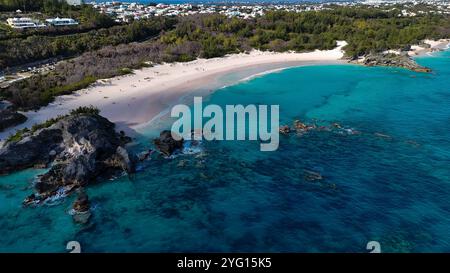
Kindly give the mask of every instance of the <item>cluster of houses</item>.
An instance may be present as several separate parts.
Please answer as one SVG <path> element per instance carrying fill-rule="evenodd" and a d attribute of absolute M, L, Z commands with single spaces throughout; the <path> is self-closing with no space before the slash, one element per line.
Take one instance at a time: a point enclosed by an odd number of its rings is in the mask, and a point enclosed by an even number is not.
<path fill-rule="evenodd" d="M 320 10 L 323 5 L 294 5 L 262 4 L 258 5 L 242 4 L 229 5 L 207 4 L 163 4 L 163 3 L 147 5 L 136 3 L 123 3 L 114 1 L 114 2 L 91 3 L 93 6 L 101 12 L 112 16 L 119 22 L 127 21 L 131 19 L 137 20 L 142 18 L 146 18 L 156 16 L 184 16 L 196 14 L 205 14 L 216 13 L 223 14 L 229 17 L 252 18 L 263 15 L 268 10 L 282 10 L 280 9 L 291 11 Z"/>
<path fill-rule="evenodd" d="M 414 16 L 418 14 L 429 13 L 435 13 L 450 14 L 450 4 L 444 0 L 439 1 L 429 0 L 411 0 L 407 3 L 403 0 L 391 0 L 387 1 L 381 0 L 368 0 L 364 1 L 333 2 L 306 4 L 230 4 L 226 5 L 214 4 L 164 4 L 162 3 L 156 4 L 124 3 L 117 1 L 99 3 L 95 2 L 89 3 L 101 12 L 114 17 L 117 22 L 127 22 L 130 20 L 136 20 L 156 16 L 183 16 L 195 14 L 203 14 L 216 13 L 223 14 L 229 17 L 252 18 L 259 16 L 270 10 L 282 10 L 294 12 L 313 11 L 328 9 L 333 7 L 329 4 L 343 6 L 367 5 L 385 8 L 388 10 L 396 4 L 401 3 L 405 7 L 398 16 Z M 434 7 L 433 10 L 414 11 L 409 10 L 414 9 L 420 4 L 430 4 Z"/>
<path fill-rule="evenodd" d="M 55 18 L 47 19 L 43 22 L 27 17 L 17 17 L 13 18 L 8 18 L 7 20 L 7 24 L 11 27 L 17 29 L 37 28 L 41 28 L 51 26 L 71 26 L 78 25 L 78 22 L 76 20 L 69 18 Z"/>
<path fill-rule="evenodd" d="M 402 8 L 399 12 L 399 16 L 413 16 L 430 13 L 446 14 L 450 14 L 450 5 L 448 0 L 409 0 L 407 4 L 402 0 L 368 0 L 364 1 L 334 2 L 308 4 L 230 4 L 226 5 L 222 4 L 191 4 L 187 3 L 179 4 L 151 4 L 127 3 L 116 1 L 99 3 L 95 2 L 88 3 L 98 10 L 102 13 L 110 15 L 118 22 L 127 22 L 157 16 L 184 16 L 196 14 L 204 14 L 217 13 L 222 14 L 228 17 L 237 17 L 246 19 L 253 18 L 264 15 L 267 11 L 274 10 L 281 10 L 295 12 L 312 11 L 316 11 L 333 8 L 333 6 L 353 6 L 361 4 L 383 8 L 387 10 L 398 9 L 397 4 L 402 3 Z M 77 25 L 78 22 L 70 18 L 56 18 L 48 19 L 43 22 L 25 17 L 19 18 L 8 18 L 7 23 L 13 28 L 21 29 L 26 28 L 38 28 L 52 26 L 70 26 Z M 78 5 L 84 2 L 81 0 L 66 0 L 69 4 Z M 419 8 L 425 4 L 431 5 L 433 9 L 425 8 Z"/>
<path fill-rule="evenodd" d="M 447 0 L 410 0 L 406 1 L 402 0 L 394 0 L 390 1 L 384 0 L 367 0 L 362 3 L 364 4 L 380 8 L 384 8 L 388 11 L 391 11 L 398 7 L 394 5 L 400 4 L 403 5 L 398 15 L 400 17 L 412 17 L 420 15 L 431 14 L 437 14 L 450 15 L 450 2 Z"/>
<path fill-rule="evenodd" d="M 71 18 L 58 18 L 60 17 L 47 19 L 46 18 L 45 22 L 27 17 L 16 17 L 12 18 L 8 18 L 6 22 L 11 27 L 15 29 L 39 28 L 43 28 L 51 26 L 71 26 L 78 25 L 77 21 Z M 84 0 L 65 0 L 68 4 L 73 5 L 80 5 L 84 3 Z M 22 11 L 21 10 L 17 10 L 16 13 L 21 15 Z"/>

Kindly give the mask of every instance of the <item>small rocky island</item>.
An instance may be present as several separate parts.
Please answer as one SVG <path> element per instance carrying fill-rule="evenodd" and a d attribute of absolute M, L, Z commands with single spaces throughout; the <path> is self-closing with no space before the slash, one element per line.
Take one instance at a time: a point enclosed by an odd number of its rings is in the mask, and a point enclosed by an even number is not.
<path fill-rule="evenodd" d="M 72 192 L 76 189 L 85 186 L 99 178 L 103 177 L 107 178 L 119 172 L 131 173 L 135 171 L 135 156 L 130 154 L 123 146 L 131 140 L 122 133 L 115 132 L 115 125 L 100 115 L 97 109 L 89 107 L 82 107 L 72 111 L 69 115 L 56 118 L 39 125 L 35 125 L 30 129 L 21 130 L 9 138 L 0 150 L 0 174 L 5 174 L 32 167 L 41 168 L 50 167 L 48 172 L 38 177 L 34 185 L 35 193 L 31 194 L 23 203 L 27 205 L 39 203 L 58 194 L 67 194 Z"/>
<path fill-rule="evenodd" d="M 85 191 L 84 192 L 84 188 L 80 188 L 78 191 L 78 195 L 73 205 L 73 208 L 71 213 L 73 219 L 75 223 L 84 224 L 88 223 L 89 220 L 92 214 L 91 215 L 90 206 L 90 202 L 88 197 Z"/>
<path fill-rule="evenodd" d="M 184 141 L 184 139 L 180 137 L 180 140 L 175 140 L 172 136 L 172 132 L 168 130 L 163 130 L 160 134 L 159 138 L 154 139 L 153 142 L 156 147 L 163 155 L 168 156 L 172 155 L 175 151 L 182 149 Z"/>

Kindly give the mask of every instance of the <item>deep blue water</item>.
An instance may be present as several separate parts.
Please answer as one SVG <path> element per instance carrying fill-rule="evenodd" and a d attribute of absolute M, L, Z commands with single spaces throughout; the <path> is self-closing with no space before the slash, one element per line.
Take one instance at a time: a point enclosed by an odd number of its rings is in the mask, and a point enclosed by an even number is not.
<path fill-rule="evenodd" d="M 203 152 L 169 159 L 154 156 L 134 178 L 123 177 L 89 186 L 88 192 L 94 208 L 90 225 L 83 227 L 74 224 L 67 212 L 74 198 L 63 199 L 59 205 L 22 209 L 21 202 L 30 192 L 29 183 L 39 171 L 31 170 L 0 178 L 0 252 L 64 252 L 66 241 L 78 240 L 85 252 L 169 252 L 178 251 L 303 252 L 364 252 L 368 241 L 379 240 L 383 252 L 450 252 L 450 56 L 450 52 L 441 52 L 432 57 L 418 58 L 419 63 L 433 68 L 433 74 L 416 73 L 401 69 L 344 65 L 300 67 L 262 76 L 239 84 L 218 90 L 205 100 L 217 104 L 280 104 L 281 124 L 291 124 L 294 119 L 310 122 L 317 120 L 322 124 L 340 123 L 343 127 L 358 130 L 360 134 L 351 135 L 338 131 L 315 131 L 299 136 L 282 136 L 279 150 L 275 152 L 259 152 L 259 142 L 202 142 Z M 151 146 L 149 139 L 157 133 L 155 124 L 141 130 L 142 135 L 132 149 L 139 150 Z M 309 181 L 305 177 L 305 170 L 323 174 L 323 181 Z"/>

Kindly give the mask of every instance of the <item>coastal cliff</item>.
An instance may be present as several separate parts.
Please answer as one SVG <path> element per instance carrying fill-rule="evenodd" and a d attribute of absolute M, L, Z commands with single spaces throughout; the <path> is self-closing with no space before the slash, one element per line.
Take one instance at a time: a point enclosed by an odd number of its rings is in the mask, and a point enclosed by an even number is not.
<path fill-rule="evenodd" d="M 114 124 L 98 114 L 98 110 L 92 110 L 92 108 L 85 108 L 80 110 L 75 110 L 69 115 L 55 119 L 31 129 L 20 132 L 8 140 L 0 150 L 0 173 L 4 174 L 32 167 L 44 168 L 50 166 L 48 172 L 38 177 L 34 185 L 35 193 L 31 195 L 25 200 L 25 204 L 37 203 L 55 195 L 70 193 L 75 189 L 84 186 L 100 177 L 107 177 L 119 172 L 125 171 L 129 173 L 134 172 L 134 156 L 128 153 L 124 146 L 130 139 L 123 134 L 114 131 Z"/>

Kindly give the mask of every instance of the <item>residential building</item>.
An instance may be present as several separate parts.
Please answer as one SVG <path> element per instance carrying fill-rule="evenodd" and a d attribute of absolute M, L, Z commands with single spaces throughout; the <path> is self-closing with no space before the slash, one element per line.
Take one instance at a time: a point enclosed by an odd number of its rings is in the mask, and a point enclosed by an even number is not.
<path fill-rule="evenodd" d="M 21 18 L 8 18 L 7 21 L 8 25 L 12 27 L 13 28 L 21 29 L 30 28 L 44 27 L 45 25 L 39 23 L 39 22 L 27 17 L 23 17 Z"/>
<path fill-rule="evenodd" d="M 71 5 L 81 5 L 85 2 L 82 0 L 66 0 L 67 3 Z"/>
<path fill-rule="evenodd" d="M 78 25 L 78 22 L 73 19 L 69 18 L 58 18 L 58 17 L 56 18 L 46 19 L 46 23 L 53 26 L 69 26 Z"/>

